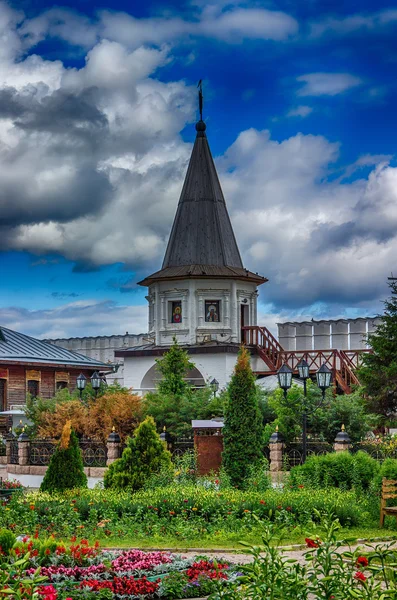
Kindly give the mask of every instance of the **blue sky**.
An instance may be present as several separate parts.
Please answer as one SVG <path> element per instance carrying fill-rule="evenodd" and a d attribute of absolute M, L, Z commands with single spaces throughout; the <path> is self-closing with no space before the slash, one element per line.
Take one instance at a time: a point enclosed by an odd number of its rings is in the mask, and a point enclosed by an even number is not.
<path fill-rule="evenodd" d="M 161 2 L 85 1 L 57 4 L 35 0 L 0 3 L 0 182 L 1 274 L 0 323 L 40 337 L 106 334 L 146 330 L 145 292 L 135 283 L 161 264 L 194 137 L 194 122 L 197 117 L 196 81 L 203 77 L 207 131 L 245 265 L 269 278 L 260 295 L 262 322 L 271 327 L 279 320 L 377 314 L 387 293 L 386 278 L 397 266 L 397 172 L 395 160 L 396 119 L 397 7 L 389 2 L 368 3 L 311 1 L 305 2 Z"/>

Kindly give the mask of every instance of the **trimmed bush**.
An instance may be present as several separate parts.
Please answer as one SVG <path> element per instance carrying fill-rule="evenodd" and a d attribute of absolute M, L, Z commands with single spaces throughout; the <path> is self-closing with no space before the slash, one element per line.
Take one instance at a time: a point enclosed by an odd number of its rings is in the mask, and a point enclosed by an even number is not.
<path fill-rule="evenodd" d="M 142 488 L 148 479 L 154 474 L 172 468 L 171 457 L 170 453 L 165 449 L 165 444 L 161 441 L 159 436 L 156 431 L 155 423 L 152 417 L 147 417 L 136 430 L 136 434 L 134 438 L 128 438 L 127 445 L 121 457 L 111 464 L 105 473 L 104 482 L 105 488 L 123 489 L 128 488 L 134 491 Z"/>
<path fill-rule="evenodd" d="M 304 465 L 298 466 L 291 469 L 289 482 L 292 486 L 302 485 L 319 488 L 324 487 L 337 487 L 345 490 L 356 489 L 368 490 L 374 477 L 379 472 L 379 465 L 376 460 L 364 452 L 360 451 L 355 454 L 351 454 L 348 452 L 334 453 L 318 456 L 312 456 L 307 459 Z"/>
<path fill-rule="evenodd" d="M 385 477 L 392 480 L 397 480 L 397 459 L 388 458 L 381 464 L 380 468 L 373 481 L 373 489 L 377 491 L 381 490 L 382 483 L 382 479 Z"/>
<path fill-rule="evenodd" d="M 0 528 L 0 546 L 1 552 L 5 555 L 9 555 L 10 552 L 16 542 L 16 537 L 14 533 L 13 533 L 9 530 L 4 528 Z"/>
<path fill-rule="evenodd" d="M 40 491 L 54 492 L 77 488 L 87 488 L 87 478 L 84 472 L 82 456 L 77 437 L 71 427 L 71 421 L 68 421 L 63 428 L 62 437 L 60 442 L 51 458 L 48 468 L 40 487 Z"/>

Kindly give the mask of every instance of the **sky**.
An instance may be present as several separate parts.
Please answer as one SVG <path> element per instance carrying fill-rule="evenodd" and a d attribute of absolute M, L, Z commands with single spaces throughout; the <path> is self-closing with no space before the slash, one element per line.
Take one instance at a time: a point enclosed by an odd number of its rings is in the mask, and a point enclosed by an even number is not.
<path fill-rule="evenodd" d="M 397 123 L 397 5 L 390 2 L 311 0 L 304 1 L 183 1 L 70 0 L 56 5 L 45 0 L 0 1 L 0 321 L 2 325 L 38 337 L 64 337 L 147 332 L 146 289 L 136 285 L 141 278 L 160 268 L 195 136 L 194 123 L 198 119 L 197 82 L 203 78 L 204 112 L 208 136 L 245 267 L 270 279 L 260 290 L 258 321 L 274 330 L 279 321 L 378 315 L 387 292 L 387 277 L 397 269 L 397 164 L 395 158 Z"/>

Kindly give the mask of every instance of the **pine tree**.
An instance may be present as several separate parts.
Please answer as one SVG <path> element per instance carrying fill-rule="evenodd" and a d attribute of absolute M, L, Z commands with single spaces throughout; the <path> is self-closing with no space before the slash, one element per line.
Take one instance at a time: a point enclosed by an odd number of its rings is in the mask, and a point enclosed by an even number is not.
<path fill-rule="evenodd" d="M 175 337 L 173 337 L 173 344 L 170 348 L 164 355 L 162 359 L 156 359 L 157 369 L 161 374 L 162 378 L 158 386 L 158 393 L 164 395 L 183 396 L 188 390 L 190 386 L 185 379 L 187 373 L 195 367 L 194 363 L 190 362 L 187 352 L 179 346 Z"/>
<path fill-rule="evenodd" d="M 262 449 L 263 431 L 262 419 L 258 404 L 257 390 L 255 383 L 255 378 L 250 365 L 250 357 L 248 352 L 243 346 L 239 353 L 233 376 L 228 387 L 228 398 L 225 410 L 225 425 L 223 431 L 224 450 L 222 456 L 222 463 L 233 484 L 238 487 L 242 487 L 251 467 L 263 457 Z"/>
<path fill-rule="evenodd" d="M 364 392 L 367 396 L 370 409 L 386 418 L 390 417 L 397 409 L 397 281 L 391 280 L 389 284 L 391 291 L 391 297 L 384 302 L 385 312 L 381 317 L 381 322 L 374 333 L 368 336 L 368 341 L 374 353 L 363 354 L 363 363 L 358 372 L 358 376 L 364 387 Z"/>
<path fill-rule="evenodd" d="M 84 472 L 82 456 L 77 437 L 71 427 L 71 421 L 67 421 L 63 429 L 61 440 L 52 457 L 40 487 L 40 491 L 55 492 L 70 489 L 87 487 L 87 478 Z"/>
<path fill-rule="evenodd" d="M 124 489 L 127 488 L 135 491 L 143 487 L 146 481 L 153 473 L 157 473 L 165 469 L 171 469 L 171 455 L 165 448 L 165 444 L 161 441 L 156 429 L 154 421 L 152 417 L 147 417 L 139 426 L 136 430 L 134 437 L 129 439 L 121 457 L 111 464 L 105 473 L 104 484 L 106 488 Z"/>

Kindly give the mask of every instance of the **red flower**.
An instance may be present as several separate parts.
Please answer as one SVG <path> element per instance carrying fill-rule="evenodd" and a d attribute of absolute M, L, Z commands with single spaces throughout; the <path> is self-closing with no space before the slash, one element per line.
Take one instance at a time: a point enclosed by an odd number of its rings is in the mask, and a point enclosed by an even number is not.
<path fill-rule="evenodd" d="M 361 582 L 365 582 L 367 578 L 366 577 L 361 571 L 357 571 L 354 576 L 354 580 L 355 579 Z"/>
<path fill-rule="evenodd" d="M 303 489 L 304 487 L 304 485 L 298 485 L 298 488 Z"/>
<path fill-rule="evenodd" d="M 263 500 L 260 500 L 260 504 L 264 505 L 265 504 L 267 503 Z"/>
<path fill-rule="evenodd" d="M 364 556 L 359 556 L 356 562 L 357 566 L 362 567 L 367 567 L 369 563 L 368 559 Z"/>
<path fill-rule="evenodd" d="M 307 547 L 312 548 L 318 548 L 319 546 L 319 544 L 315 541 L 309 538 L 305 538 L 305 541 L 307 545 Z"/>
<path fill-rule="evenodd" d="M 47 555 L 47 556 L 51 554 L 51 552 L 49 548 L 48 547 L 45 551 L 45 555 Z"/>

